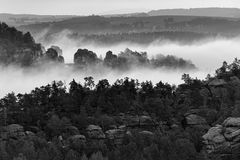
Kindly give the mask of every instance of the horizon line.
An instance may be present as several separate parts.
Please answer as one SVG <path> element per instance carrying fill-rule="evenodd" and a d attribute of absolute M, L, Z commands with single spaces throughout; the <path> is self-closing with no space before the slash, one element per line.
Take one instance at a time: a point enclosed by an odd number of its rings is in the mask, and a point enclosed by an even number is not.
<path fill-rule="evenodd" d="M 93 15 L 98 16 L 98 15 L 100 16 L 117 15 L 133 14 L 138 13 L 148 13 L 152 11 L 169 10 L 183 10 L 200 9 L 235 9 L 240 10 L 240 8 L 236 7 L 192 7 L 188 8 L 170 8 L 154 9 L 148 9 L 148 11 L 129 12 L 123 13 L 114 13 L 110 14 L 112 13 L 107 14 L 107 12 L 112 12 L 110 11 L 106 11 L 106 14 L 102 13 L 84 14 L 43 14 L 27 13 L 18 13 L 2 12 L 2 13 L 0 12 L 1 15 L 6 14 L 11 15 L 34 16 L 77 16 L 75 17 L 80 16 L 95 16 Z"/>

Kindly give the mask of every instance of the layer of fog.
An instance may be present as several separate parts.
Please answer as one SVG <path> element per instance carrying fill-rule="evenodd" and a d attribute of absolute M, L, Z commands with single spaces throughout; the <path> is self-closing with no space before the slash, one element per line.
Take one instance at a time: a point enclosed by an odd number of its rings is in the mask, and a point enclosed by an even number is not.
<path fill-rule="evenodd" d="M 160 81 L 167 82 L 171 84 L 177 84 L 182 83 L 181 78 L 183 71 L 177 70 L 166 70 L 164 69 L 152 70 L 144 68 L 134 69 L 125 72 L 119 71 L 114 71 L 107 68 L 102 68 L 94 67 L 90 69 L 86 70 L 74 70 L 70 67 L 52 67 L 48 66 L 44 69 L 30 69 L 32 70 L 17 68 L 12 66 L 10 67 L 0 68 L 0 72 L 1 76 L 0 81 L 0 98 L 11 92 L 18 93 L 24 93 L 29 92 L 35 88 L 44 85 L 48 84 L 55 80 L 58 81 L 63 81 L 68 87 L 69 82 L 74 79 L 82 84 L 84 83 L 84 78 L 88 76 L 94 77 L 95 84 L 97 84 L 99 80 L 104 79 L 108 79 L 112 85 L 117 79 L 121 79 L 127 77 L 133 78 L 134 79 L 138 79 L 141 83 L 142 81 L 151 80 L 154 84 Z M 198 77 L 202 78 L 206 77 L 205 73 L 198 71 L 200 72 L 187 72 L 194 77 Z"/>
<path fill-rule="evenodd" d="M 174 55 L 178 57 L 182 58 L 186 60 L 190 60 L 201 70 L 207 72 L 213 72 L 221 65 L 223 61 L 231 62 L 235 58 L 239 56 L 240 52 L 240 38 L 230 39 L 220 39 L 209 41 L 198 43 L 194 43 L 190 45 L 181 45 L 176 43 L 168 42 L 161 43 L 155 42 L 149 45 L 141 45 L 129 43 L 122 43 L 117 45 L 107 46 L 101 46 L 94 44 L 85 44 L 80 42 L 75 42 L 67 38 L 64 38 L 60 40 L 55 42 L 54 44 L 60 46 L 63 50 L 65 60 L 68 64 L 73 62 L 73 56 L 76 52 L 78 48 L 86 48 L 93 51 L 98 55 L 104 58 L 107 51 L 111 50 L 114 54 L 118 54 L 128 48 L 134 51 L 143 52 L 147 51 L 149 58 L 156 56 L 157 54 L 168 55 Z"/>
<path fill-rule="evenodd" d="M 66 83 L 66 85 L 74 78 L 75 80 L 83 83 L 83 78 L 89 76 L 93 76 L 96 83 L 101 79 L 108 79 L 112 83 L 116 81 L 119 78 L 129 77 L 140 81 L 150 80 L 154 83 L 161 81 L 170 83 L 171 84 L 178 84 L 182 83 L 181 77 L 183 73 L 189 73 L 193 78 L 197 77 L 201 79 L 204 79 L 208 73 L 214 74 L 215 70 L 220 67 L 223 61 L 232 62 L 235 57 L 238 57 L 240 50 L 239 39 L 234 39 L 230 40 L 222 39 L 216 40 L 209 42 L 190 45 L 181 45 L 174 43 L 156 43 L 146 46 L 142 46 L 135 44 L 124 43 L 117 45 L 105 47 L 92 44 L 85 44 L 80 41 L 76 42 L 69 39 L 65 36 L 59 35 L 54 43 L 48 44 L 44 44 L 46 48 L 52 45 L 57 45 L 63 50 L 63 54 L 66 63 L 72 63 L 74 54 L 78 48 L 86 48 L 93 51 L 104 58 L 106 52 L 110 50 L 116 55 L 127 48 L 138 51 L 146 51 L 150 57 L 157 54 L 170 55 L 174 55 L 191 61 L 200 69 L 197 71 L 172 70 L 160 69 L 152 70 L 144 68 L 137 68 L 124 72 L 118 72 L 103 68 L 94 67 L 94 68 L 85 71 L 79 70 L 74 70 L 70 67 L 50 67 L 46 66 L 47 69 L 43 70 L 26 70 L 14 67 L 0 68 L 0 98 L 10 92 L 21 93 L 29 92 L 33 89 L 52 82 L 54 80 L 60 80 Z"/>

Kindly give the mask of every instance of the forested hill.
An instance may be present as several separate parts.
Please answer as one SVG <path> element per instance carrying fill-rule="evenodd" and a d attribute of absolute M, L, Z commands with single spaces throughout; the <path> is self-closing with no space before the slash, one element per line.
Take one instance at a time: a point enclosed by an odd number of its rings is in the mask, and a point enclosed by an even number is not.
<path fill-rule="evenodd" d="M 212 77 L 208 75 L 206 80 L 192 79 L 187 73 L 182 76 L 184 83 L 176 87 L 160 82 L 154 85 L 151 81 L 141 82 L 128 78 L 118 80 L 112 85 L 105 79 L 95 83 L 93 77 L 86 77 L 83 85 L 74 80 L 67 86 L 60 81 L 37 88 L 26 94 L 18 94 L 10 93 L 0 100 L 1 116 L 0 140 L 1 144 L 0 157 L 7 160 L 23 159 L 40 160 L 52 159 L 57 160 L 91 160 L 95 159 L 128 160 L 156 160 L 160 159 L 167 160 L 212 160 L 239 159 L 239 145 L 240 111 L 239 103 L 240 95 L 240 61 L 236 59 L 230 64 L 224 62 L 222 67 L 216 70 L 216 75 Z"/>
<path fill-rule="evenodd" d="M 76 17 L 74 18 L 56 22 L 50 22 L 27 25 L 19 26 L 18 29 L 24 32 L 28 31 L 42 43 L 51 43 L 58 40 L 57 35 L 63 35 L 75 41 L 80 41 L 81 44 L 92 42 L 109 45 L 109 42 L 115 43 L 130 42 L 144 44 L 148 44 L 157 40 L 165 40 L 192 43 L 190 42 L 204 40 L 207 38 L 216 38 L 220 37 L 231 38 L 239 36 L 240 30 L 240 23 L 239 19 L 233 18 L 186 16 L 171 16 L 124 17 L 108 17 L 98 16 Z"/>
<path fill-rule="evenodd" d="M 53 46 L 52 49 L 45 51 L 45 49 L 41 44 L 35 43 L 35 41 L 29 32 L 25 33 L 23 33 L 19 31 L 14 27 L 10 27 L 5 23 L 0 23 L 0 64 L 1 66 L 14 65 L 25 67 L 27 67 L 35 65 L 39 63 L 50 61 L 63 62 L 64 60 L 62 56 L 58 54 L 58 49 L 57 48 Z"/>
<path fill-rule="evenodd" d="M 148 12 L 131 13 L 125 14 L 113 14 L 105 15 L 103 16 L 110 17 L 138 17 L 157 16 L 190 16 L 209 17 L 217 17 L 240 18 L 240 9 L 238 8 L 218 8 L 210 7 L 208 8 L 192 8 L 186 9 L 182 8 L 174 9 L 166 9 L 152 10 Z"/>
<path fill-rule="evenodd" d="M 60 21 L 63 20 L 75 17 L 76 16 L 66 15 L 42 15 L 24 14 L 14 14 L 4 13 L 0 13 L 0 21 L 4 21 L 6 23 L 11 26 L 17 26 L 33 24 L 37 23 L 46 22 Z"/>

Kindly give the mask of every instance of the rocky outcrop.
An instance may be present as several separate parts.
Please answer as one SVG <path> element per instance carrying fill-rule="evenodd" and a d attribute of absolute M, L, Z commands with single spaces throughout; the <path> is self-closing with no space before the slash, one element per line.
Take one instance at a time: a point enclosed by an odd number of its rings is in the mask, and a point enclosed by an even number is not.
<path fill-rule="evenodd" d="M 214 87 L 221 87 L 227 84 L 223 79 L 215 79 L 211 81 L 208 83 L 209 86 Z"/>
<path fill-rule="evenodd" d="M 96 54 L 96 53 L 93 52 L 86 49 L 78 49 L 76 53 L 74 55 L 74 64 L 81 67 L 85 67 L 89 65 L 96 64 L 97 64 L 99 60 Z"/>
<path fill-rule="evenodd" d="M 62 55 L 62 52 L 59 47 L 53 46 L 47 50 L 45 54 L 45 56 L 42 60 L 49 62 L 55 62 L 64 63 L 64 59 Z"/>
<path fill-rule="evenodd" d="M 138 116 L 130 115 L 120 114 L 122 115 L 119 115 L 120 120 L 122 121 L 125 126 L 126 124 L 126 126 L 131 128 L 132 127 L 153 127 L 157 125 L 157 124 L 150 116 L 146 115 L 142 115 Z"/>
<path fill-rule="evenodd" d="M 83 135 L 75 135 L 68 138 L 68 145 L 72 148 L 81 148 L 79 147 L 83 148 L 85 145 L 86 141 L 86 137 Z"/>
<path fill-rule="evenodd" d="M 210 128 L 205 118 L 192 111 L 189 111 L 191 112 L 185 114 L 184 117 L 183 124 L 185 128 L 188 127 L 193 128 L 197 128 L 201 130 L 202 131 L 206 131 Z"/>
<path fill-rule="evenodd" d="M 16 124 L 10 124 L 12 125 L 8 125 L 6 128 L 6 132 L 7 130 L 8 137 L 13 138 L 20 138 L 25 136 L 25 134 L 23 126 Z"/>
<path fill-rule="evenodd" d="M 207 123 L 205 119 L 205 118 L 202 117 L 195 114 L 186 114 L 185 116 L 187 125 L 206 125 Z"/>
<path fill-rule="evenodd" d="M 86 130 L 87 130 L 87 134 L 90 139 L 104 139 L 105 138 L 105 134 L 103 132 L 101 127 L 96 125 L 89 125 Z"/>
<path fill-rule="evenodd" d="M 120 127 L 118 128 L 109 130 L 105 132 L 106 134 L 106 138 L 111 141 L 114 141 L 112 142 L 116 145 L 121 145 L 125 136 L 127 133 L 126 127 Z"/>
<path fill-rule="evenodd" d="M 80 133 L 78 128 L 74 126 L 68 126 L 64 128 L 63 131 L 67 137 L 68 136 L 79 135 Z"/>
<path fill-rule="evenodd" d="M 205 150 L 210 154 L 214 154 L 227 155 L 225 154 L 231 155 L 233 150 L 240 149 L 240 118 L 235 118 L 231 117 L 227 119 L 220 125 L 216 125 L 216 126 L 209 129 L 207 133 L 203 136 L 205 146 Z"/>

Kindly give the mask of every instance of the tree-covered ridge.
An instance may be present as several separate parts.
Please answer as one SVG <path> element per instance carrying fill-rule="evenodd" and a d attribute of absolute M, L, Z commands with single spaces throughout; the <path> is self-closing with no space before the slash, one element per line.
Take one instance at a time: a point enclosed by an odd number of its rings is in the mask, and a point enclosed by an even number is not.
<path fill-rule="evenodd" d="M 106 34 L 87 34 L 73 33 L 67 36 L 71 39 L 76 40 L 83 39 L 81 43 L 93 43 L 97 45 L 113 45 L 121 43 L 134 43 L 142 45 L 150 45 L 151 43 L 158 42 L 164 42 L 169 41 L 182 44 L 190 44 L 201 41 L 207 40 L 213 38 L 217 38 L 217 34 L 213 33 L 203 33 L 191 31 L 185 31 L 177 30 L 175 31 L 169 27 L 169 31 L 141 32 L 120 33 Z M 55 37 L 53 36 L 49 36 L 45 39 L 51 42 L 51 38 Z"/>
<path fill-rule="evenodd" d="M 92 16 L 82 17 L 77 17 L 63 21 L 42 23 L 23 26 L 17 28 L 23 31 L 30 31 L 34 36 L 39 37 L 39 33 L 45 33 L 44 35 L 40 35 L 40 40 L 43 44 L 45 42 L 52 43 L 58 40 L 57 35 L 64 34 L 69 38 L 82 44 L 86 44 L 93 43 L 97 45 L 113 45 L 121 43 L 133 43 L 143 45 L 148 45 L 154 42 L 162 42 L 169 41 L 182 44 L 190 44 L 203 41 L 210 39 L 217 39 L 220 37 L 230 39 L 239 36 L 240 21 L 236 18 L 216 17 L 208 17 L 172 15 L 165 15 L 163 16 L 137 16 L 123 17 L 119 16 L 113 17 Z"/>
<path fill-rule="evenodd" d="M 185 73 L 183 76 L 184 83 L 178 86 L 173 86 L 160 82 L 154 85 L 151 81 L 142 82 L 128 78 L 118 80 L 113 84 L 109 84 L 108 80 L 104 79 L 95 84 L 93 77 L 86 77 L 83 84 L 79 83 L 74 80 L 68 86 L 62 82 L 54 82 L 43 87 L 36 88 L 29 93 L 15 95 L 14 93 L 10 93 L 0 100 L 1 116 L 1 125 L 7 127 L 2 127 L 0 140 L 1 144 L 5 144 L 0 151 L 2 157 L 6 159 L 23 158 L 34 160 L 43 160 L 47 159 L 62 160 L 94 159 L 129 160 L 135 159 L 148 160 L 156 160 L 160 159 L 167 160 L 189 160 L 230 159 L 239 158 L 239 142 L 236 140 L 239 135 L 232 127 L 239 127 L 239 120 L 235 118 L 226 119 L 229 117 L 240 117 L 239 109 L 240 69 L 239 59 L 235 59 L 233 63 L 228 64 L 224 62 L 222 67 L 218 68 L 214 77 L 208 75 L 205 80 L 194 79 Z M 222 136 L 223 132 L 233 139 L 225 138 Z M 214 128 L 211 127 L 222 123 L 222 128 L 218 125 Z"/>

